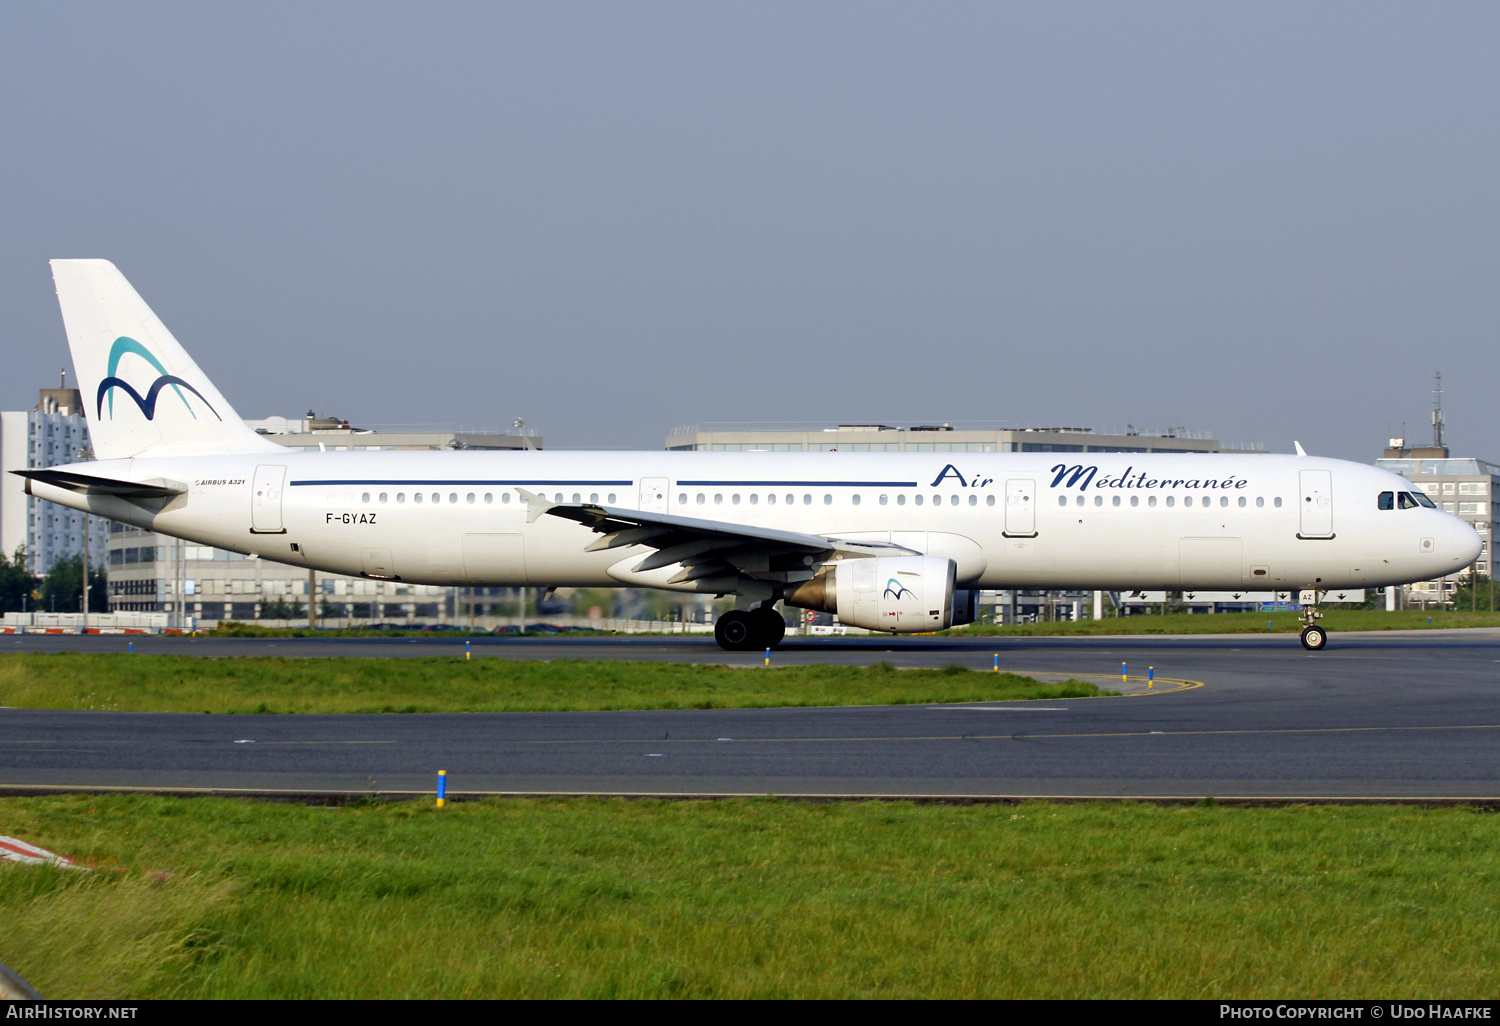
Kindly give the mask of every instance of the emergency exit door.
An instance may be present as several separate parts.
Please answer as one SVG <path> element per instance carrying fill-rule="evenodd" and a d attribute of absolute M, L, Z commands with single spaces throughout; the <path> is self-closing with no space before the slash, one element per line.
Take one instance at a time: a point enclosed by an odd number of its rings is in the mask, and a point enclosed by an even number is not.
<path fill-rule="evenodd" d="M 1303 470 L 1299 472 L 1300 492 L 1299 500 L 1300 522 L 1299 538 L 1324 539 L 1334 537 L 1332 510 L 1332 491 L 1331 470 Z"/>
<path fill-rule="evenodd" d="M 643 478 L 640 484 L 638 509 L 648 512 L 666 513 L 667 509 L 668 483 L 667 478 Z"/>

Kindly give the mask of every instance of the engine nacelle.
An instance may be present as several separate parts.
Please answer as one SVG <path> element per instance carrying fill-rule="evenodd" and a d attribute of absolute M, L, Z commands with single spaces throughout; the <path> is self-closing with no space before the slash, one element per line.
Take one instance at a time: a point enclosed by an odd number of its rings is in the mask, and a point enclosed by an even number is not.
<path fill-rule="evenodd" d="M 786 591 L 786 604 L 835 613 L 843 624 L 892 633 L 913 633 L 942 630 L 956 623 L 970 622 L 972 602 L 967 594 L 963 594 L 965 608 L 955 620 L 955 562 L 947 557 L 914 555 L 842 560 L 813 579 Z"/>

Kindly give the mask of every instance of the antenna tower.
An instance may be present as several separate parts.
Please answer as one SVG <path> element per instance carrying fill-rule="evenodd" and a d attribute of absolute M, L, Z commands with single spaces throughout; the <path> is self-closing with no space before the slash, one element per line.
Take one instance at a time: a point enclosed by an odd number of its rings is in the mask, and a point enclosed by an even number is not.
<path fill-rule="evenodd" d="M 1434 442 L 1434 448 L 1442 449 L 1443 445 L 1443 436 L 1444 416 L 1441 405 L 1442 396 L 1441 371 L 1435 373 L 1435 385 L 1433 390 L 1434 398 L 1434 409 L 1432 413 L 1432 419 Z"/>

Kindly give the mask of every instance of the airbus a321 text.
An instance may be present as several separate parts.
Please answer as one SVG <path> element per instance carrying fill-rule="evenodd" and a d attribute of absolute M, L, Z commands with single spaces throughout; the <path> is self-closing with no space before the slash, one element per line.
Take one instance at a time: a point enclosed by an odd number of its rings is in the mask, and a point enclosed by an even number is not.
<path fill-rule="evenodd" d="M 979 589 L 1335 590 L 1379 587 L 1442 576 L 1470 564 L 1482 551 L 1478 533 L 1398 476 L 1371 466 L 1301 455 L 1035 453 L 506 452 L 292 451 L 250 430 L 112 263 L 101 260 L 55 260 L 51 265 L 97 459 L 24 473 L 30 494 L 131 525 L 292 565 L 375 579 L 458 586 L 634 586 L 733 596 L 736 606 L 715 625 L 718 644 L 730 650 L 775 646 L 785 631 L 775 603 L 832 612 L 845 624 L 892 633 L 932 632 L 973 621 Z M 1316 650 L 1327 642 L 1316 605 L 1304 609 L 1303 645 Z"/>

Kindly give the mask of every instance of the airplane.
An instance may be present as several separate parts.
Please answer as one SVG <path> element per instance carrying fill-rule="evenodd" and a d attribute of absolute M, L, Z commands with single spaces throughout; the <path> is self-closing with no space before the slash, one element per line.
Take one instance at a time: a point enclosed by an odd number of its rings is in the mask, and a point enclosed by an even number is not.
<path fill-rule="evenodd" d="M 1398 475 L 1368 465 L 1299 454 L 694 452 L 292 451 L 251 430 L 111 262 L 70 258 L 50 262 L 97 459 L 21 473 L 31 495 L 137 527 L 298 567 L 374 579 L 446 586 L 643 587 L 734 598 L 714 627 L 717 644 L 732 652 L 774 647 L 786 629 L 775 603 L 838 614 L 841 623 L 893 634 L 935 632 L 974 621 L 979 589 L 1244 590 L 1326 592 L 1435 579 L 1472 563 L 1483 549 L 1478 533 Z M 1327 644 L 1317 601 L 1303 607 L 1301 643 L 1311 651 Z"/>

